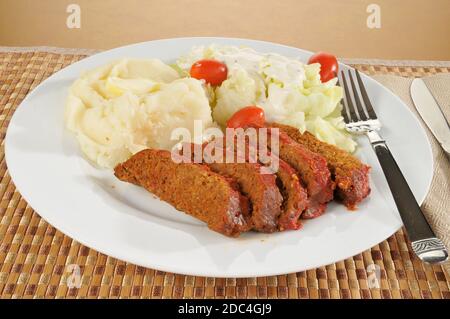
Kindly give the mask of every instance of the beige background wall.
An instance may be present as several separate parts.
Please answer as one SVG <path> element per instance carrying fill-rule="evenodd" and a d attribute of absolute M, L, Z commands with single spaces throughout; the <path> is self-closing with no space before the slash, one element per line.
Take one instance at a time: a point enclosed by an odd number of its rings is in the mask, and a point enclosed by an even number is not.
<path fill-rule="evenodd" d="M 314 51 L 321 50 L 330 51 L 341 57 L 354 57 L 400 59 L 450 60 L 450 0 L 240 0 L 105 0 L 0 0 L 0 46 L 35 46 L 39 45 L 106 49 L 130 43 L 162 38 L 188 36 L 225 36 L 261 39 L 296 46 Z M 81 6 L 81 29 L 69 29 L 66 25 L 66 8 L 71 2 Z M 381 6 L 381 29 L 369 29 L 366 25 L 367 14 L 366 9 L 371 2 Z"/>

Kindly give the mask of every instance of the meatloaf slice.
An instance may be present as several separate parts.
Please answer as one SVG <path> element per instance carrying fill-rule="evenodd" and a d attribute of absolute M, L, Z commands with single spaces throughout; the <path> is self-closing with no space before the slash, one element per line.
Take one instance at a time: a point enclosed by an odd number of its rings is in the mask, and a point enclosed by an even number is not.
<path fill-rule="evenodd" d="M 279 135 L 279 157 L 293 167 L 297 171 L 306 187 L 308 195 L 309 204 L 306 210 L 300 217 L 307 219 L 317 217 L 324 213 L 326 207 L 326 203 L 333 199 L 334 183 L 331 179 L 331 175 L 324 157 L 316 153 L 311 151 L 302 145 L 296 142 L 281 130 L 276 133 L 269 128 L 269 135 L 275 134 Z"/>
<path fill-rule="evenodd" d="M 300 216 L 307 207 L 308 205 L 307 193 L 305 188 L 301 184 L 300 179 L 295 170 L 286 162 L 279 158 L 277 158 L 279 164 L 276 173 L 276 183 L 281 193 L 283 199 L 281 207 L 281 212 L 278 219 L 278 231 L 291 230 L 297 230 L 301 228 Z M 245 161 L 249 162 L 251 157 L 250 154 L 252 149 L 258 162 L 260 159 L 257 145 L 251 145 L 247 140 L 243 154 L 238 153 L 236 147 L 234 147 L 235 157 L 245 158 Z M 272 156 L 269 150 L 265 150 L 267 156 Z M 222 144 L 226 145 L 226 141 L 224 138 Z"/>
<path fill-rule="evenodd" d="M 277 230 L 277 226 L 278 218 L 281 212 L 281 206 L 283 198 L 276 184 L 276 176 L 273 174 L 263 174 L 261 168 L 261 164 L 257 163 L 247 162 L 243 157 L 239 162 L 237 153 L 231 151 L 228 147 L 223 139 L 221 144 L 217 144 L 218 140 L 214 140 L 201 146 L 203 151 L 208 148 L 214 151 L 210 154 L 204 152 L 202 157 L 205 164 L 209 166 L 212 171 L 232 179 L 238 183 L 240 191 L 249 198 L 251 206 L 251 219 L 252 229 L 261 232 L 270 233 Z M 223 153 L 223 159 L 217 159 L 215 151 Z M 195 144 L 191 144 L 191 151 L 196 150 Z M 226 160 L 227 156 L 232 158 Z M 194 158 L 194 153 L 191 157 Z"/>
<path fill-rule="evenodd" d="M 278 218 L 281 212 L 281 205 L 283 198 L 276 184 L 276 179 L 274 174 L 261 174 L 260 170 L 261 165 L 257 163 L 210 163 L 208 165 L 212 171 L 231 178 L 237 181 L 243 194 L 249 197 L 251 205 L 251 222 L 254 230 L 261 232 L 271 233 L 277 230 L 277 224 Z"/>
<path fill-rule="evenodd" d="M 299 144 L 303 145 L 310 150 L 321 155 L 326 159 L 329 169 L 336 184 L 336 197 L 344 203 L 348 208 L 353 209 L 357 207 L 355 206 L 370 194 L 369 176 L 370 167 L 364 164 L 357 158 L 351 154 L 340 149 L 333 145 L 318 140 L 315 136 L 308 132 L 302 134 L 296 127 L 274 123 L 270 126 L 277 127 L 288 135 Z"/>
<path fill-rule="evenodd" d="M 278 220 L 278 227 L 280 231 L 287 230 L 296 230 L 301 228 L 300 215 L 304 212 L 308 205 L 307 193 L 304 187 L 301 185 L 299 177 L 294 169 L 286 162 L 280 159 L 279 162 L 279 168 L 276 174 L 279 188 L 283 197 L 282 211 Z"/>
<path fill-rule="evenodd" d="M 234 237 L 250 229 L 248 206 L 248 199 L 235 188 L 232 181 L 218 174 L 211 171 L 208 167 L 201 164 L 173 162 L 170 151 L 148 149 L 135 154 L 127 161 L 115 167 L 115 176 L 121 180 L 141 186 L 178 209 L 206 223 L 210 229 L 228 236 Z"/>

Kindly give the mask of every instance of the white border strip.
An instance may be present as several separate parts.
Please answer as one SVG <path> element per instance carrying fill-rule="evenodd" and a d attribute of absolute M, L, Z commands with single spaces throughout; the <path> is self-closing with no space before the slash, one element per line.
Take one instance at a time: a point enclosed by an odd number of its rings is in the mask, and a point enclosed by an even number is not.
<path fill-rule="evenodd" d="M 391 66 L 399 66 L 432 67 L 450 67 L 450 61 L 405 60 L 395 60 L 373 59 L 351 58 L 340 58 L 339 61 L 348 64 L 378 65 Z M 101 52 L 103 50 L 79 48 L 65 48 L 44 46 L 24 47 L 16 47 L 0 46 L 0 52 L 43 52 L 59 54 L 88 55 L 90 55 Z"/>

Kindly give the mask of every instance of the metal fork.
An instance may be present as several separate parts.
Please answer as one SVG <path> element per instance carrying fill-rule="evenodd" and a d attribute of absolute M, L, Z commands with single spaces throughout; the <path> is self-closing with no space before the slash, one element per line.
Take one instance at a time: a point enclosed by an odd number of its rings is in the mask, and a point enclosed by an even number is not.
<path fill-rule="evenodd" d="M 448 253 L 442 241 L 438 239 L 427 222 L 416 200 L 401 171 L 389 149 L 385 141 L 380 135 L 381 123 L 378 119 L 370 101 L 359 73 L 356 69 L 355 71 L 348 70 L 348 81 L 344 71 L 340 72 L 339 80 L 339 85 L 343 87 L 345 92 L 343 100 L 344 108 L 343 115 L 347 131 L 358 134 L 365 134 L 368 138 L 377 156 L 386 178 L 402 220 L 407 232 L 408 236 L 412 243 L 412 248 L 416 255 L 423 261 L 429 263 L 440 263 L 446 261 L 448 257 Z M 354 79 L 352 73 L 356 73 L 356 82 Z"/>

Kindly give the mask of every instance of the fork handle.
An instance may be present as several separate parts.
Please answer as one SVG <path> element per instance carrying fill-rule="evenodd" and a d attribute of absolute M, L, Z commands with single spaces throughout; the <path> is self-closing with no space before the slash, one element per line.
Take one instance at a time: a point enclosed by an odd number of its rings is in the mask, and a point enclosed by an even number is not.
<path fill-rule="evenodd" d="M 401 171 L 388 147 L 384 141 L 380 139 L 372 142 L 372 146 L 378 158 L 386 178 L 402 220 L 407 232 L 408 236 L 412 243 L 412 247 L 415 253 L 424 261 L 430 263 L 438 263 L 447 260 L 448 254 L 442 242 L 438 239 L 425 218 L 422 211 Z"/>

